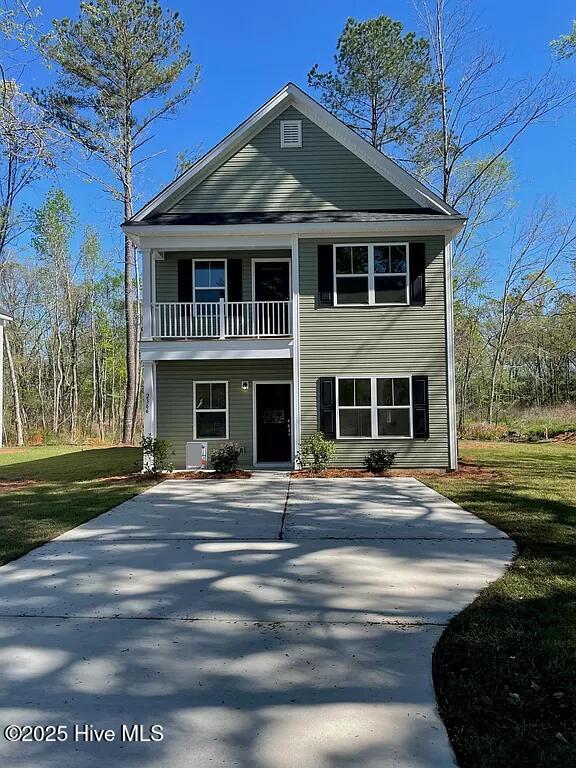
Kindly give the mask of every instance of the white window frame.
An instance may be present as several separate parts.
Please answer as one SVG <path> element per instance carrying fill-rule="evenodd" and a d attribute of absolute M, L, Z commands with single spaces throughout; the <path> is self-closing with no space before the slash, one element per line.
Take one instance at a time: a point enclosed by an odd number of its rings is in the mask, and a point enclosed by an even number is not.
<path fill-rule="evenodd" d="M 410 276 L 409 267 L 409 242 L 384 242 L 362 243 L 337 243 L 333 245 L 333 283 L 334 305 L 341 307 L 354 307 L 377 306 L 381 307 L 408 306 L 410 302 L 409 297 Z M 344 247 L 368 247 L 368 303 L 352 303 L 338 304 L 337 277 L 354 277 L 355 275 L 349 275 L 337 273 L 336 264 L 336 249 Z M 404 246 L 406 249 L 406 271 L 401 273 L 375 273 L 374 264 L 374 247 L 387 247 L 389 246 Z M 375 276 L 380 276 L 384 277 L 391 276 L 397 277 L 402 276 L 406 276 L 406 300 L 403 302 L 394 302 L 392 303 L 375 301 Z M 357 275 L 359 277 L 365 277 L 367 273 Z"/>
<path fill-rule="evenodd" d="M 373 441 L 392 440 L 408 440 L 413 439 L 412 378 L 412 374 L 391 374 L 370 376 L 350 374 L 336 377 L 336 440 L 369 440 Z M 377 379 L 407 379 L 409 388 L 409 404 L 400 406 L 378 406 L 377 399 Z M 398 436 L 390 435 L 378 435 L 378 409 L 409 409 L 410 434 Z M 369 409 L 371 413 L 371 436 L 349 436 L 340 434 L 340 422 L 339 415 L 340 409 L 345 410 Z M 350 379 L 371 381 L 371 406 L 340 406 L 340 394 L 339 389 L 340 381 Z"/>
<path fill-rule="evenodd" d="M 193 382 L 193 428 L 194 440 L 209 441 L 220 441 L 229 439 L 229 390 L 228 381 L 199 380 Z M 225 423 L 225 436 L 221 437 L 199 437 L 197 431 L 197 413 L 198 409 L 202 412 L 225 412 L 226 416 Z M 226 405 L 225 409 L 219 408 L 197 409 L 197 385 L 205 385 L 208 384 L 225 384 L 225 399 Z"/>
<path fill-rule="evenodd" d="M 195 268 L 196 263 L 202 262 L 217 263 L 224 263 L 224 301 L 228 301 L 227 284 L 228 286 L 227 271 L 227 259 L 217 258 L 209 258 L 197 258 L 193 259 L 192 274 L 192 291 L 193 303 L 194 305 L 199 304 L 213 303 L 218 304 L 218 301 L 214 302 L 196 301 L 196 297 Z M 205 286 L 199 286 L 198 291 L 207 290 L 222 290 L 221 288 L 217 288 Z"/>
<path fill-rule="evenodd" d="M 276 264 L 280 262 L 288 263 L 289 267 L 289 289 L 287 302 L 291 300 L 292 277 L 291 270 L 291 259 L 288 257 L 275 258 L 257 257 L 251 258 L 251 297 L 253 302 L 255 302 L 256 286 L 255 278 L 256 278 L 256 262 L 265 263 L 271 263 Z"/>
<path fill-rule="evenodd" d="M 280 120 L 280 147 L 289 149 L 292 148 L 302 148 L 302 120 L 298 119 L 290 119 L 286 120 Z M 284 128 L 288 125 L 293 125 L 297 126 L 298 132 L 298 143 L 290 143 L 286 144 L 284 140 Z"/>

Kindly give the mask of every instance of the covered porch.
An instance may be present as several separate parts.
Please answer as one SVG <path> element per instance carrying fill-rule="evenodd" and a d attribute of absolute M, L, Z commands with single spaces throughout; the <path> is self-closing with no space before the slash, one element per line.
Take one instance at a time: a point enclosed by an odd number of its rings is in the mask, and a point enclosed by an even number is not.
<path fill-rule="evenodd" d="M 152 339 L 187 339 L 192 340 L 291 337 L 293 332 L 293 309 L 291 279 L 291 251 L 286 249 L 212 250 L 197 250 L 185 251 L 157 251 L 153 252 L 150 319 Z"/>

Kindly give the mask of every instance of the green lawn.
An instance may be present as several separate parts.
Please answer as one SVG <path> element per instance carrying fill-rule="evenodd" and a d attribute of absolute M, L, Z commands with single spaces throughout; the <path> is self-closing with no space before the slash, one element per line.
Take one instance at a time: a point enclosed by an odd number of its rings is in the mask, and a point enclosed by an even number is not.
<path fill-rule="evenodd" d="M 450 734 L 461 768 L 565 768 L 576 765 L 576 446 L 552 444 L 466 443 L 460 445 L 463 458 L 499 473 L 494 477 L 466 477 L 464 473 L 424 478 L 429 485 L 507 533 L 518 543 L 519 555 L 511 568 L 450 624 L 435 650 L 434 677 L 440 710 Z"/>
<path fill-rule="evenodd" d="M 72 446 L 44 446 L 18 449 L 0 449 L 0 565 L 10 560 L 130 498 L 154 482 L 136 473 L 142 452 L 136 448 L 96 448 Z"/>

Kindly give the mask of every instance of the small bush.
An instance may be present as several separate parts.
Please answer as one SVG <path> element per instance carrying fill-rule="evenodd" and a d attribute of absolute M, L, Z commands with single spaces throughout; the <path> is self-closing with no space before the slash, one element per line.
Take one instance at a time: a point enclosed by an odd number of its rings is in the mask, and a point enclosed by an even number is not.
<path fill-rule="evenodd" d="M 296 456 L 297 462 L 300 467 L 318 472 L 326 468 L 327 466 L 334 457 L 336 452 L 335 443 L 327 439 L 322 432 L 318 431 L 302 442 Z"/>
<path fill-rule="evenodd" d="M 395 462 L 396 457 L 396 453 L 383 449 L 373 449 L 363 458 L 363 467 L 369 472 L 380 474 L 391 468 Z"/>
<path fill-rule="evenodd" d="M 172 448 L 172 444 L 169 440 L 159 439 L 149 436 L 142 436 L 141 445 L 143 453 L 143 469 L 146 474 L 155 474 L 166 471 L 173 472 L 173 463 L 168 459 L 175 454 Z"/>
<path fill-rule="evenodd" d="M 237 469 L 241 452 L 241 446 L 235 442 L 230 442 L 225 444 L 220 448 L 213 451 L 211 455 L 211 462 L 216 472 L 221 473 L 227 473 L 235 471 Z"/>

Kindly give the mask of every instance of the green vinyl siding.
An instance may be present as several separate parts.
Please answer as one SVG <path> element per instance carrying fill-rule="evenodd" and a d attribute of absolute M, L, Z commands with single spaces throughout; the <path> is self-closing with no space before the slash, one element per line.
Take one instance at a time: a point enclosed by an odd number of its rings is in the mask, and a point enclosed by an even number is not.
<path fill-rule="evenodd" d="M 256 258 L 261 259 L 290 258 L 292 253 L 288 250 L 238 250 L 234 251 L 218 250 L 170 253 L 165 253 L 164 259 L 155 261 L 156 302 L 178 302 L 178 259 L 187 258 L 211 260 L 218 259 L 242 259 L 242 296 L 244 301 L 252 301 L 252 260 Z"/>
<path fill-rule="evenodd" d="M 229 440 L 238 442 L 244 449 L 241 459 L 241 466 L 248 467 L 253 463 L 253 439 L 252 430 L 253 422 L 252 403 L 253 381 L 264 380 L 283 380 L 288 381 L 292 379 L 292 359 L 271 360 L 259 359 L 255 360 L 175 361 L 159 361 L 156 366 L 157 412 L 157 437 L 171 440 L 175 453 L 174 462 L 175 468 L 183 468 L 185 464 L 185 443 L 194 440 L 193 425 L 193 381 L 228 381 Z M 224 440 L 208 440 L 208 453 L 223 444 Z M 241 389 L 241 381 L 250 381 L 248 392 Z"/>
<path fill-rule="evenodd" d="M 444 279 L 444 237 L 437 237 L 378 238 L 378 242 L 415 241 L 426 242 L 426 305 L 422 307 L 412 306 L 376 306 L 315 308 L 317 283 L 317 247 L 319 243 L 356 242 L 375 242 L 367 239 L 323 240 L 300 239 L 300 356 L 302 436 L 306 437 L 317 429 L 316 387 L 318 378 L 325 376 L 378 376 L 425 375 L 429 376 L 429 401 L 430 435 L 429 439 L 341 439 L 337 441 L 336 464 L 344 466 L 360 466 L 363 458 L 371 448 L 382 447 L 397 452 L 397 465 L 401 467 L 449 467 L 449 441 L 447 409 L 446 317 Z"/>
<path fill-rule="evenodd" d="M 290 107 L 265 127 L 240 150 L 195 187 L 166 209 L 172 213 L 186 213 L 202 211 L 236 212 L 243 211 L 290 211 L 336 209 L 361 210 L 415 208 L 419 205 L 293 107 Z M 280 122 L 284 119 L 300 119 L 302 123 L 302 148 L 280 148 Z"/>

